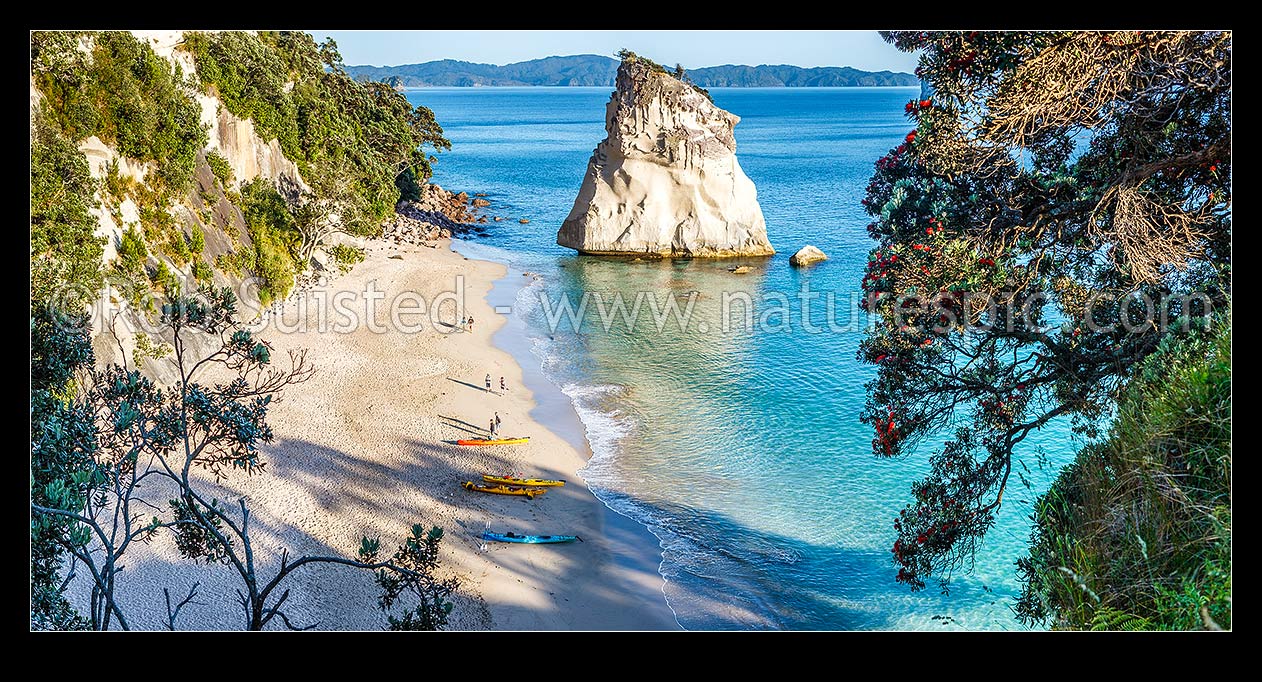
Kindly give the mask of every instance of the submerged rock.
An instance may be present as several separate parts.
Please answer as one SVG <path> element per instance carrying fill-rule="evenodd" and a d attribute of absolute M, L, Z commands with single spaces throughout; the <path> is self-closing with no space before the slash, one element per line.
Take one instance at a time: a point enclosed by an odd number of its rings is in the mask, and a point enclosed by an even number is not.
<path fill-rule="evenodd" d="M 811 245 L 805 245 L 790 258 L 790 264 L 797 266 L 806 266 L 816 262 L 825 260 L 829 257 L 819 249 Z"/>
<path fill-rule="evenodd" d="M 659 70 L 643 59 L 629 56 L 618 68 L 617 86 L 606 109 L 606 138 L 595 147 L 573 208 L 558 232 L 557 243 L 584 253 L 601 254 L 639 253 L 675 257 L 712 257 L 773 254 L 754 184 L 742 171 L 735 155 L 734 127 L 740 118 L 714 105 L 701 90 Z"/>

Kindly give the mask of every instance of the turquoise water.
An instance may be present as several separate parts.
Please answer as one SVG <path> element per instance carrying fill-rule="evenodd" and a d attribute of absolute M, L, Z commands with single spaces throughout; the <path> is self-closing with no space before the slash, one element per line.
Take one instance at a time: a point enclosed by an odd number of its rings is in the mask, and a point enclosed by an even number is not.
<path fill-rule="evenodd" d="M 571 207 L 592 149 L 602 137 L 607 88 L 488 88 L 409 90 L 408 98 L 433 109 L 454 145 L 436 164 L 436 182 L 451 189 L 488 192 L 493 212 L 511 219 L 489 225 L 490 235 L 466 246 L 466 253 L 489 257 L 544 276 L 519 294 L 515 312 L 526 317 L 535 354 L 547 377 L 571 398 L 585 426 L 594 457 L 582 474 L 607 505 L 643 523 L 661 540 L 666 597 L 682 626 L 691 629 L 1019 629 L 1009 607 L 1018 590 L 1013 563 L 1023 553 L 1031 504 L 1076 447 L 1063 424 L 1044 430 L 1023 452 L 1033 489 L 1018 488 L 1009 496 L 972 572 L 955 577 L 948 596 L 932 587 L 915 595 L 894 582 L 892 520 L 909 496 L 908 484 L 927 470 L 924 452 L 897 462 L 872 456 L 870 427 L 859 422 L 864 386 L 874 369 L 854 360 L 863 321 L 850 304 L 870 248 L 861 200 L 875 161 L 911 129 L 902 112 L 916 88 L 808 89 L 712 89 L 717 104 L 743 117 L 736 131 L 740 163 L 756 185 L 777 257 L 749 260 L 749 274 L 730 274 L 731 261 L 626 262 L 578 256 L 554 244 L 556 229 Z M 646 307 L 636 325 L 590 313 L 576 330 L 565 318 L 553 329 L 546 304 L 567 295 L 576 307 L 584 291 L 623 295 L 629 305 L 640 291 L 695 302 L 685 330 L 672 319 L 659 331 Z M 829 253 L 831 259 L 805 271 L 790 268 L 787 256 L 808 242 Z M 761 326 L 742 326 L 743 305 L 722 302 L 749 295 Z M 802 287 L 820 294 L 808 305 L 809 325 L 803 317 Z"/>

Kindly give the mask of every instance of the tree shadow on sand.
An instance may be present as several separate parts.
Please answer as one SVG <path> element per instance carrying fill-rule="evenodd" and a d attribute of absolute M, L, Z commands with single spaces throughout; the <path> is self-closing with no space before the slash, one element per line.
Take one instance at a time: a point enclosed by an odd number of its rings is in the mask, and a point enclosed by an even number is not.
<path fill-rule="evenodd" d="M 485 473 L 518 473 L 545 478 L 567 478 L 565 471 L 520 462 L 520 453 L 500 446 L 460 452 L 464 459 L 454 461 L 451 445 L 409 439 L 386 458 L 379 453 L 350 453 L 299 439 L 281 439 L 267 448 L 268 472 L 253 480 L 265 486 L 272 477 L 297 491 L 282 510 L 252 503 L 252 524 L 261 572 L 274 572 L 281 553 L 352 556 L 361 535 L 380 537 L 384 549 L 399 543 L 413 523 L 444 527 L 446 547 L 486 555 L 501 578 L 518 581 L 543 599 L 488 604 L 480 601 L 470 580 L 458 598 L 451 629 L 486 629 L 494 625 L 529 630 L 576 622 L 589 629 L 635 628 L 637 610 L 661 606 L 649 586 L 660 586 L 658 547 L 645 547 L 646 535 L 634 523 L 606 522 L 605 518 L 546 521 L 534 513 L 562 500 L 591 503 L 586 485 L 576 480 L 535 500 L 462 491 L 459 484 Z M 668 555 L 666 592 L 677 607 L 687 606 L 686 626 L 696 629 L 879 629 L 893 626 L 879 602 L 889 591 L 891 565 L 882 553 L 819 545 L 751 528 L 719 513 L 623 497 L 610 502 L 660 522 L 656 530 Z M 146 611 L 136 622 L 140 628 L 161 629 L 161 587 L 169 587 L 173 597 L 199 580 L 203 604 L 182 617 L 179 629 L 237 629 L 241 626 L 233 573 L 225 568 L 169 560 L 152 553 L 129 564 L 128 573 L 159 571 L 157 580 L 136 581 L 119 592 L 133 612 Z M 318 623 L 320 629 L 381 629 L 385 626 L 371 572 L 340 566 L 320 566 L 294 574 L 287 586 L 293 591 L 286 608 L 297 623 Z M 485 545 L 480 536 L 486 528 L 502 532 L 581 535 L 587 542 L 564 545 Z M 618 562 L 638 587 L 619 581 L 582 580 L 581 591 L 571 578 L 603 560 Z M 225 486 L 218 490 L 221 499 L 234 500 L 241 494 Z M 929 594 L 923 607 L 931 613 L 941 600 Z M 767 617 L 769 602 L 781 606 L 776 616 Z M 689 551 L 702 559 L 679 561 Z"/>

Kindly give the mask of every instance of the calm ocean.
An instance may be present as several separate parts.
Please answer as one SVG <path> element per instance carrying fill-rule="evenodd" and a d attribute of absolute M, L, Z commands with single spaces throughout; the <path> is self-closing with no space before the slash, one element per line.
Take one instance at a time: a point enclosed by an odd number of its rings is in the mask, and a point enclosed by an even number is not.
<path fill-rule="evenodd" d="M 861 201 L 875 161 L 911 130 L 902 106 L 919 93 L 916 88 L 712 89 L 716 104 L 743 117 L 736 129 L 739 162 L 756 185 L 777 257 L 749 261 L 749 274 L 730 274 L 731 261 L 624 262 L 579 256 L 554 244 L 557 228 L 569 212 L 593 147 L 602 137 L 607 88 L 454 88 L 407 91 L 410 101 L 433 108 L 454 148 L 437 162 L 435 181 L 449 189 L 489 193 L 492 213 L 509 219 L 488 225 L 489 236 L 458 246 L 466 255 L 490 258 L 543 276 L 520 292 L 515 309 L 527 322 L 535 363 L 572 401 L 584 424 L 594 457 L 581 474 L 608 506 L 646 525 L 661 540 L 667 600 L 687 629 L 1018 629 L 1009 607 L 1017 592 L 1014 562 L 1024 552 L 1032 503 L 1076 448 L 1065 424 L 1056 425 L 1027 440 L 1021 469 L 1031 486 L 1015 481 L 972 572 L 956 576 L 947 596 L 934 585 L 916 595 L 894 582 L 892 520 L 908 498 L 910 482 L 927 470 L 924 452 L 898 462 L 871 455 L 871 427 L 858 421 L 871 368 L 854 360 L 863 319 L 852 319 L 850 297 L 857 289 L 870 246 Z M 566 319 L 551 329 L 547 304 L 565 296 L 577 307 L 584 291 L 623 296 L 629 307 L 639 292 L 696 301 L 687 330 L 670 319 L 659 333 L 646 300 L 634 329 L 616 314 L 603 320 L 592 308 L 577 333 Z M 821 248 L 831 259 L 804 271 L 789 267 L 789 256 L 807 242 Z M 723 332 L 722 303 L 743 293 L 754 302 L 755 327 L 743 326 L 743 304 L 732 303 L 727 332 Z M 804 320 L 802 291 L 818 292 Z"/>

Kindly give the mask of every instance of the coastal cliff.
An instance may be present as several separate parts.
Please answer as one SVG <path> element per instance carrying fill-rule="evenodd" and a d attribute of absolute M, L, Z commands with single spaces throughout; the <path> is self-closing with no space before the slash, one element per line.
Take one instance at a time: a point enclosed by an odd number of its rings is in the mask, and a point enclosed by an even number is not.
<path fill-rule="evenodd" d="M 734 128 L 740 118 L 714 105 L 706 92 L 669 74 L 650 61 L 629 54 L 618 68 L 617 86 L 606 108 L 606 138 L 595 147 L 573 208 L 558 232 L 557 244 L 591 254 L 634 254 L 670 257 L 717 257 L 773 254 L 754 184 L 743 172 L 735 155 Z"/>
<path fill-rule="evenodd" d="M 269 316 L 292 291 L 326 280 L 363 256 L 357 238 L 386 236 L 401 244 L 441 238 L 477 218 L 466 204 L 475 201 L 429 184 L 429 161 L 420 147 L 449 147 L 430 111 L 414 107 L 385 84 L 356 82 L 337 70 L 326 72 L 320 55 L 337 65 L 334 46 L 319 47 L 309 35 L 290 32 L 111 31 L 107 32 L 40 32 L 33 37 L 30 94 L 32 161 L 32 306 L 90 315 L 97 363 L 132 363 L 161 384 L 176 378 L 162 336 L 147 333 L 163 298 L 208 287 L 232 289 L 241 319 Z M 323 128 L 300 131 L 299 112 L 318 106 L 332 107 Z"/>

